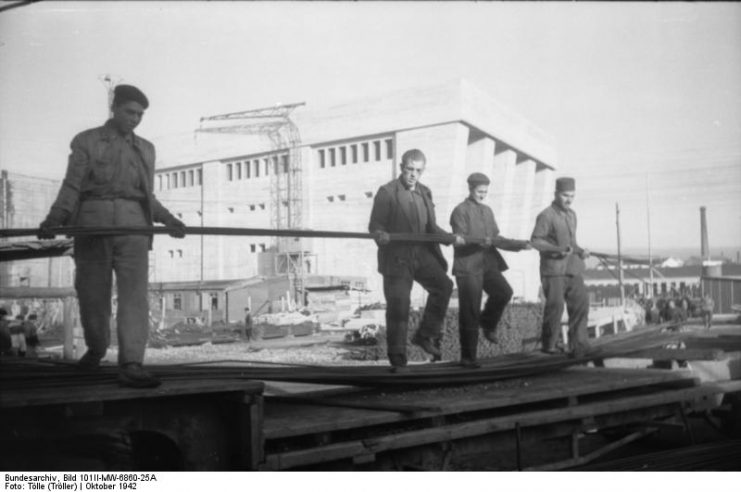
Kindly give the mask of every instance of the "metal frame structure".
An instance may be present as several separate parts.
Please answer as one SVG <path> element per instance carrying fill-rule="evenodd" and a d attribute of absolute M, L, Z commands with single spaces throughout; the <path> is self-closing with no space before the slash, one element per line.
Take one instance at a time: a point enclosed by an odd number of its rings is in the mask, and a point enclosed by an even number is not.
<path fill-rule="evenodd" d="M 291 112 L 306 103 L 300 102 L 204 117 L 200 119 L 201 126 L 195 131 L 213 133 L 231 133 L 267 136 L 271 142 L 273 151 L 269 161 L 267 171 L 270 178 L 270 207 L 271 229 L 301 229 L 303 225 L 304 194 L 302 181 L 301 140 L 299 129 L 290 117 Z M 305 259 L 310 253 L 304 250 L 303 240 L 298 238 L 273 237 L 277 253 L 275 259 L 275 271 L 279 274 L 287 274 L 292 283 L 297 296 L 303 297 L 305 270 Z"/>

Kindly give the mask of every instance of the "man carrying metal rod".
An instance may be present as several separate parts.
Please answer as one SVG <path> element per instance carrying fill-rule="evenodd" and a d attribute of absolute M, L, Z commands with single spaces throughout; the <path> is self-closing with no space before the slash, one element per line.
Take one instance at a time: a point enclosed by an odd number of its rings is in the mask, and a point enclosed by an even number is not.
<path fill-rule="evenodd" d="M 84 131 L 73 138 L 66 174 L 57 197 L 46 218 L 40 225 L 39 239 L 54 238 L 50 229 L 61 226 L 102 227 L 152 226 L 155 221 L 170 227 L 172 237 L 184 237 L 185 225 L 168 211 L 153 195 L 155 152 L 153 144 L 133 133 L 149 104 L 146 97 L 138 88 L 128 85 L 120 85 L 115 88 L 111 110 L 113 116 L 102 126 Z M 110 344 L 111 293 L 113 276 L 115 271 L 118 297 L 117 321 L 119 378 L 120 385 L 138 388 L 157 387 L 161 382 L 142 367 L 149 332 L 148 279 L 148 252 L 152 244 L 152 234 L 125 234 L 121 235 L 81 235 L 74 238 L 75 282 L 87 351 L 77 363 L 82 370 L 97 370 Z"/>
<path fill-rule="evenodd" d="M 498 343 L 496 332 L 498 323 L 513 294 L 512 289 L 502 273 L 509 268 L 497 248 L 513 251 L 519 251 L 532 248 L 527 241 L 507 239 L 499 235 L 499 230 L 491 208 L 483 202 L 487 197 L 490 179 L 482 173 L 473 173 L 468 178 L 469 196 L 453 210 L 450 220 L 453 233 L 467 238 L 470 236 L 485 239 L 480 244 L 467 239 L 466 244 L 455 248 L 453 270 L 458 289 L 459 305 L 459 332 L 461 351 L 461 366 L 468 368 L 480 368 L 477 359 L 478 332 L 480 326 L 484 336 L 491 343 Z M 484 309 L 481 309 L 482 291 L 488 296 Z"/>
<path fill-rule="evenodd" d="M 540 270 L 541 282 L 545 300 L 542 329 L 542 352 L 549 354 L 557 354 L 557 345 L 565 302 L 568 314 L 569 329 L 568 334 L 569 355 L 576 358 L 584 356 L 588 349 L 587 328 L 589 309 L 589 300 L 582 276 L 585 268 L 584 259 L 589 258 L 589 251 L 579 246 L 576 239 L 577 214 L 570 208 L 575 196 L 575 179 L 568 177 L 563 177 L 556 180 L 556 186 L 553 203 L 538 215 L 531 239 L 532 246 L 540 252 Z"/>
<path fill-rule="evenodd" d="M 401 159 L 399 177 L 380 187 L 375 196 L 369 224 L 369 231 L 373 234 L 378 245 L 378 270 L 383 276 L 383 285 L 386 302 L 386 320 L 387 352 L 393 372 L 404 372 L 407 364 L 406 348 L 411 290 L 414 281 L 418 282 L 429 294 L 420 325 L 411 342 L 438 360 L 441 355 L 439 344 L 442 336 L 444 319 L 454 285 L 446 273 L 447 265 L 438 243 L 418 243 L 402 241 L 391 241 L 391 233 L 436 234 L 446 236 L 449 244 L 464 244 L 463 238 L 449 234 L 437 225 L 431 191 L 418 181 L 426 166 L 426 157 L 419 149 L 413 149 L 404 153 Z"/>

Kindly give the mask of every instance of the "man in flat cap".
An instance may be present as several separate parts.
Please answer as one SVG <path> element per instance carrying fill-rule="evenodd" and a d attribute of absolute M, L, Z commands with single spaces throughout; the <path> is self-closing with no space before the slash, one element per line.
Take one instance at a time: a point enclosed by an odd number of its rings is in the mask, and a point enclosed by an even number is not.
<path fill-rule="evenodd" d="M 555 198 L 551 205 L 541 212 L 537 217 L 531 240 L 532 246 L 540 252 L 540 270 L 541 282 L 545 300 L 542 329 L 542 352 L 549 354 L 556 353 L 565 301 L 568 314 L 568 343 L 570 355 L 578 358 L 584 356 L 588 349 L 587 330 L 589 307 L 588 295 L 582 277 L 585 266 L 584 261 L 589 255 L 589 251 L 579 246 L 576 239 L 577 217 L 571 206 L 575 196 L 575 180 L 569 177 L 563 177 L 556 180 Z"/>
<path fill-rule="evenodd" d="M 131 85 L 120 85 L 115 88 L 111 109 L 112 116 L 103 126 L 80 132 L 72 141 L 66 174 L 57 197 L 46 218 L 40 225 L 39 238 L 54 237 L 48 229 L 60 226 L 107 227 L 150 226 L 157 221 L 173 229 L 172 237 L 184 237 L 185 225 L 168 211 L 153 195 L 155 152 L 154 145 L 134 133 L 149 103 L 142 91 Z M 79 236 L 74 239 L 75 283 L 87 351 L 77 363 L 82 370 L 97 370 L 110 344 L 111 299 L 113 272 L 116 279 L 118 299 L 117 320 L 119 382 L 125 387 L 155 387 L 161 382 L 142 367 L 149 330 L 148 279 L 148 253 L 152 244 L 152 235 L 131 235 Z"/>
<path fill-rule="evenodd" d="M 467 244 L 455 247 L 454 253 L 453 274 L 457 282 L 459 301 L 459 331 L 461 351 L 461 365 L 467 368 L 480 368 L 477 359 L 478 333 L 480 326 L 485 338 L 492 343 L 498 343 L 497 326 L 506 306 L 512 298 L 513 293 L 512 289 L 502 273 L 509 268 L 497 248 L 512 251 L 519 251 L 532 248 L 527 241 L 508 239 L 500 235 L 492 209 L 484 202 L 488 194 L 490 180 L 486 175 L 477 172 L 470 175 L 468 181 L 469 196 L 453 210 L 450 220 L 453 233 L 464 237 Z M 483 311 L 481 310 L 482 290 L 488 297 Z"/>
<path fill-rule="evenodd" d="M 439 348 L 445 316 L 454 285 L 446 273 L 447 265 L 438 243 L 391 242 L 389 233 L 441 234 L 450 237 L 450 242 L 462 243 L 462 239 L 451 235 L 437 225 L 431 191 L 418 181 L 426 166 L 426 157 L 419 149 L 412 149 L 403 154 L 400 165 L 401 173 L 399 177 L 380 187 L 375 196 L 369 224 L 369 231 L 375 234 L 378 247 L 378 271 L 382 274 L 386 307 L 387 352 L 393 372 L 403 372 L 407 364 L 406 348 L 411 290 L 414 281 L 418 282 L 429 294 L 419 328 L 411 341 L 438 360 L 441 355 Z"/>

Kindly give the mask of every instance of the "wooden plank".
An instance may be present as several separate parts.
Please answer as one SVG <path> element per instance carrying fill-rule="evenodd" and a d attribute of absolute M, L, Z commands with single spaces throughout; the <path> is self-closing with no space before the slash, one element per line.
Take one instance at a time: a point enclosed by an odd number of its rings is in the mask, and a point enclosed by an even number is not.
<path fill-rule="evenodd" d="M 527 467 L 522 471 L 554 471 L 581 465 L 588 463 L 598 458 L 623 446 L 656 432 L 657 428 L 646 428 L 628 435 L 586 455 L 562 461 L 534 467 Z"/>
<path fill-rule="evenodd" d="M 236 426 L 234 430 L 237 436 L 237 464 L 240 470 L 257 470 L 264 459 L 263 418 L 263 396 L 241 393 L 236 398 L 235 412 Z"/>
<path fill-rule="evenodd" d="M 728 335 L 715 336 L 701 337 L 697 336 L 691 337 L 685 340 L 685 344 L 688 348 L 705 349 L 718 349 L 728 352 L 741 351 L 741 336 Z"/>
<path fill-rule="evenodd" d="M 686 360 L 722 360 L 729 357 L 723 350 L 708 348 L 679 349 L 659 348 L 653 348 L 634 352 L 620 356 L 616 358 L 633 359 L 647 359 L 663 361 Z"/>
<path fill-rule="evenodd" d="M 576 367 L 552 374 L 487 385 L 478 393 L 457 389 L 441 389 L 394 393 L 390 392 L 374 396 L 365 394 L 352 399 L 360 404 L 372 403 L 374 397 L 388 404 L 402 403 L 433 407 L 440 410 L 434 412 L 416 414 L 419 418 L 440 414 L 460 413 L 534 403 L 563 398 L 565 403 L 569 397 L 641 387 L 666 383 L 683 383 L 694 380 L 694 376 L 688 371 L 673 372 L 651 369 L 594 368 Z M 309 406 L 287 408 L 268 402 L 266 406 L 265 438 L 272 439 L 402 421 L 411 419 L 410 415 L 401 415 L 397 412 L 365 411 L 358 409 L 334 409 L 330 412 Z M 295 419 L 296 411 L 306 417 L 300 420 Z M 345 395 L 344 400 L 350 400 L 351 395 Z M 461 390 L 465 397 L 461 398 Z"/>
<path fill-rule="evenodd" d="M 146 399 L 195 394 L 208 394 L 241 391 L 253 394 L 261 394 L 264 387 L 263 382 L 244 380 L 198 380 L 188 381 L 182 380 L 166 381 L 159 387 L 152 389 L 136 389 L 119 387 L 113 378 L 110 383 L 69 385 L 62 386 L 54 389 L 44 388 L 28 388 L 21 390 L 16 389 L 8 391 L 4 390 L 0 395 L 0 408 L 14 408 L 28 406 L 50 405 L 135 399 Z"/>
<path fill-rule="evenodd" d="M 614 401 L 602 402 L 561 409 L 538 411 L 447 426 L 418 430 L 356 441 L 343 442 L 315 448 L 274 454 L 266 456 L 267 462 L 280 467 L 270 469 L 285 469 L 309 465 L 361 455 L 448 441 L 514 429 L 516 425 L 523 426 L 537 426 L 600 415 L 610 414 L 661 405 L 706 399 L 715 394 L 730 391 L 737 391 L 741 389 L 741 381 L 661 392 L 654 394 L 624 398 Z"/>
<path fill-rule="evenodd" d="M 332 398 L 314 398 L 295 396 L 274 396 L 269 398 L 269 401 L 275 401 L 292 404 L 304 404 L 329 407 L 336 407 L 395 412 L 406 414 L 437 413 L 441 411 L 439 407 L 420 405 L 414 405 L 395 403 L 377 402 L 362 402 L 336 399 Z"/>

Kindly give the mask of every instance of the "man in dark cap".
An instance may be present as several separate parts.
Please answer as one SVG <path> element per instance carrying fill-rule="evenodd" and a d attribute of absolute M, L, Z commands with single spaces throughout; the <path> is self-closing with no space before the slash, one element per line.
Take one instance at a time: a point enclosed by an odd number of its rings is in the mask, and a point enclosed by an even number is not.
<path fill-rule="evenodd" d="M 150 102 L 138 88 L 128 85 L 120 85 L 115 88 L 111 109 L 112 117 L 102 126 L 81 132 L 73 138 L 66 174 L 57 197 L 46 218 L 40 225 L 39 238 L 53 238 L 50 228 L 61 226 L 106 227 L 150 226 L 157 221 L 173 229 L 172 237 L 184 237 L 185 225 L 168 211 L 153 195 L 155 152 L 153 144 L 133 133 Z M 116 279 L 118 299 L 117 319 L 119 382 L 128 387 L 155 387 L 161 382 L 142 367 L 149 330 L 148 281 L 148 255 L 152 242 L 152 235 L 129 235 L 99 236 L 77 236 L 74 241 L 75 283 L 87 350 L 77 364 L 83 370 L 96 370 L 110 345 L 111 292 L 114 271 Z"/>
<path fill-rule="evenodd" d="M 575 180 L 569 177 L 563 177 L 556 180 L 556 188 L 553 203 L 539 214 L 531 238 L 531 245 L 540 252 L 540 271 L 542 287 L 545 299 L 542 329 L 542 352 L 549 354 L 557 353 L 557 347 L 565 301 L 568 314 L 568 343 L 570 355 L 577 358 L 584 356 L 588 349 L 587 328 L 589 309 L 588 295 L 582 277 L 585 268 L 584 259 L 589 258 L 589 251 L 579 246 L 576 239 L 577 214 L 570 208 L 575 196 Z"/>
<path fill-rule="evenodd" d="M 477 359 L 478 333 L 480 326 L 485 338 L 492 343 L 499 343 L 496 332 L 498 323 L 513 294 L 512 289 L 502 273 L 509 268 L 497 248 L 513 251 L 518 251 L 531 248 L 527 241 L 508 239 L 499 235 L 499 230 L 492 209 L 483 202 L 487 198 L 490 181 L 486 175 L 476 172 L 467 177 L 469 196 L 453 210 L 450 220 L 453 233 L 463 236 L 467 244 L 455 247 L 453 269 L 458 289 L 459 305 L 459 331 L 461 351 L 461 365 L 468 368 L 480 368 Z M 482 290 L 488 297 L 483 312 L 481 308 Z"/>
<path fill-rule="evenodd" d="M 400 165 L 401 173 L 399 177 L 380 187 L 375 196 L 369 224 L 369 231 L 375 234 L 378 246 L 378 271 L 383 275 L 384 293 L 386 301 L 386 331 L 388 356 L 393 372 L 403 372 L 407 364 L 406 348 L 411 290 L 414 281 L 418 282 L 429 294 L 419 328 L 411 341 L 438 360 L 441 355 L 439 348 L 445 316 L 454 285 L 446 273 L 447 265 L 438 243 L 418 243 L 390 242 L 389 233 L 443 234 L 450 237 L 450 242 L 462 243 L 462 239 L 451 235 L 437 225 L 431 191 L 418 181 L 426 166 L 426 157 L 419 149 L 412 149 L 403 154 Z"/>

